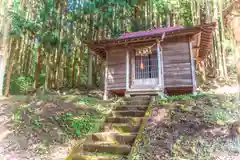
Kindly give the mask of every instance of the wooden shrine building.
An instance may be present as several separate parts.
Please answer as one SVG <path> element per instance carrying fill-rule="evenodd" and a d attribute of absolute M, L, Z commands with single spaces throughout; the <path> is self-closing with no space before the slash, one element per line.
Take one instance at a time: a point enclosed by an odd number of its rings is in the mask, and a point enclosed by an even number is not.
<path fill-rule="evenodd" d="M 195 64 L 203 59 L 211 49 L 212 39 L 212 33 L 216 25 L 215 23 L 211 23 L 188 28 L 176 26 L 177 27 L 162 28 L 158 28 L 145 31 L 141 31 L 121 34 L 119 38 L 107 40 L 93 41 L 87 43 L 91 50 L 106 60 L 105 75 L 105 100 L 109 91 L 118 94 L 125 94 L 125 96 L 140 95 L 150 95 L 166 93 L 167 94 L 178 93 L 178 94 L 194 92 L 196 89 Z"/>

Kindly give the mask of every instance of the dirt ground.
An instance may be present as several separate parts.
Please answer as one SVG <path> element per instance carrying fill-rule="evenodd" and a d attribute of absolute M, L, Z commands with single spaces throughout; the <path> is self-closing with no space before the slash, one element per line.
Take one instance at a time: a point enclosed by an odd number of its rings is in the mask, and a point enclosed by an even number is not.
<path fill-rule="evenodd" d="M 69 149 L 69 144 L 52 144 L 49 149 L 47 154 L 41 154 L 41 149 L 44 150 L 44 145 L 42 145 L 38 138 L 34 138 L 34 132 L 30 131 L 30 129 L 28 133 L 31 135 L 26 135 L 25 130 L 24 130 L 17 128 L 13 122 L 13 118 L 14 112 L 16 108 L 14 107 L 25 103 L 24 101 L 18 100 L 7 99 L 5 100 L 1 100 L 0 103 L 0 138 L 0 159 L 3 160 L 39 160 L 48 159 L 61 160 L 66 156 Z M 40 151 L 37 154 L 36 151 Z"/>
<path fill-rule="evenodd" d="M 77 95 L 55 96 L 45 95 L 44 98 L 29 98 L 25 96 L 17 96 L 10 98 L 0 100 L 0 160 L 63 160 L 67 155 L 71 148 L 76 144 L 79 139 L 84 138 L 84 135 L 88 132 L 94 131 L 99 126 L 95 122 L 91 122 L 92 127 L 89 129 L 88 119 L 85 125 L 86 131 L 82 133 L 75 132 L 74 127 L 67 124 L 61 124 L 61 122 L 53 120 L 54 118 L 58 117 L 62 118 L 62 122 L 65 122 L 70 115 L 72 119 L 81 118 L 80 116 L 86 117 L 86 114 L 90 114 L 90 116 L 95 116 L 93 120 L 100 121 L 104 117 L 107 110 L 109 111 L 109 106 L 110 102 L 101 102 L 101 100 L 97 98 L 87 98 L 89 97 L 78 98 L 82 96 Z M 61 115 L 67 115 L 64 117 Z"/>

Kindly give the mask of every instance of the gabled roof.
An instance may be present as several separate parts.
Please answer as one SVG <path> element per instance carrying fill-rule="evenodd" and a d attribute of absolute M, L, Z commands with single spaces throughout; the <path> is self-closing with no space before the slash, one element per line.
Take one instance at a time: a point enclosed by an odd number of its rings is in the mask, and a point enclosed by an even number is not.
<path fill-rule="evenodd" d="M 179 26 L 173 26 L 175 27 L 161 28 L 152 29 L 145 31 L 129 32 L 128 32 L 121 34 L 119 38 L 118 39 L 134 38 L 139 37 L 145 36 L 149 36 L 151 35 L 163 33 L 172 31 L 177 30 L 184 28 L 185 27 Z"/>
<path fill-rule="evenodd" d="M 160 28 L 144 31 L 125 33 L 121 35 L 118 38 L 105 40 L 97 41 L 93 41 L 87 42 L 89 48 L 95 52 L 95 53 L 104 58 L 105 58 L 106 54 L 106 48 L 123 45 L 128 45 L 140 42 L 145 42 L 156 41 L 157 39 L 162 40 L 163 34 L 165 38 L 164 40 L 175 37 L 180 36 L 191 36 L 195 37 L 195 44 L 194 48 L 197 48 L 197 53 L 196 51 L 195 56 L 198 60 L 199 59 L 203 58 L 211 48 L 212 36 L 212 31 L 215 29 L 216 23 L 212 23 L 208 24 L 205 24 L 192 27 L 186 27 L 178 26 L 166 28 Z"/>

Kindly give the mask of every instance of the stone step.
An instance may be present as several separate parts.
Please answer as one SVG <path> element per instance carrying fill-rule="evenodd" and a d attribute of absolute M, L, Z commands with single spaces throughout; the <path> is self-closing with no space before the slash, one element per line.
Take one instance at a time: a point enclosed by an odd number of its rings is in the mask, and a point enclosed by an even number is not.
<path fill-rule="evenodd" d="M 147 111 L 145 110 L 149 107 L 146 105 L 121 105 L 123 106 L 119 106 L 114 109 L 116 111 L 121 110 L 136 111 L 136 110 Z"/>
<path fill-rule="evenodd" d="M 98 142 L 90 143 L 88 142 L 87 144 L 87 142 L 83 144 L 83 147 L 84 151 L 91 152 L 100 152 L 114 154 L 128 155 L 129 154 L 131 150 L 131 146 L 129 145 L 119 144 L 108 142 L 104 142 L 100 141 Z"/>
<path fill-rule="evenodd" d="M 73 155 L 72 160 L 122 160 L 123 156 L 113 156 L 105 155 L 107 156 L 103 155 L 105 156 L 100 156 L 88 154 L 82 154 L 81 153 Z"/>
<path fill-rule="evenodd" d="M 120 102 L 120 104 L 125 105 L 148 105 L 149 104 L 149 100 L 140 100 L 142 99 L 139 100 L 135 99 L 137 100 L 132 100 Z"/>
<path fill-rule="evenodd" d="M 102 141 L 107 142 L 113 142 L 117 144 L 126 144 L 131 145 L 134 141 L 137 135 L 137 133 L 124 133 L 108 132 L 103 132 L 99 133 L 95 133 L 87 136 L 86 141 L 86 143 Z"/>
<path fill-rule="evenodd" d="M 114 132 L 127 133 L 131 132 L 132 133 L 137 133 L 140 127 L 140 123 L 139 125 L 133 125 L 126 123 L 105 123 L 102 128 L 103 131 L 108 132 Z"/>
<path fill-rule="evenodd" d="M 138 125 L 142 122 L 143 118 L 144 117 L 107 117 L 105 121 L 105 123 L 126 123 L 134 125 Z"/>
<path fill-rule="evenodd" d="M 110 115 L 112 115 L 114 117 L 121 117 L 119 116 L 124 117 L 144 117 L 145 113 L 145 111 L 112 111 Z"/>

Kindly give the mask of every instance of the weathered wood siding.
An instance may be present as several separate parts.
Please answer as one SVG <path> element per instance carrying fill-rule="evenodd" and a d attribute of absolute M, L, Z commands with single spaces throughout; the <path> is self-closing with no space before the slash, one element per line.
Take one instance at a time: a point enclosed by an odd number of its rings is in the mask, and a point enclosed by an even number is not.
<path fill-rule="evenodd" d="M 165 41 L 161 44 L 163 55 L 163 65 L 164 87 L 167 88 L 189 87 L 193 86 L 191 66 L 191 59 L 189 49 L 189 42 L 187 38 L 186 40 L 178 41 L 177 40 Z M 123 48 L 111 48 L 108 53 L 108 76 L 107 83 L 108 81 L 107 90 L 126 90 L 126 48 L 122 47 Z M 132 67 L 133 59 L 135 59 L 135 55 L 130 49 L 129 56 L 129 84 L 131 88 L 132 83 L 132 79 L 134 78 L 135 69 L 135 65 Z M 153 47 L 153 52 L 156 52 L 156 47 Z"/>
<path fill-rule="evenodd" d="M 178 87 L 187 87 L 192 86 L 192 81 L 191 62 L 189 49 L 189 45 L 188 41 L 184 41 L 176 42 L 172 41 L 168 43 L 166 42 L 162 44 L 163 58 L 163 62 L 164 82 L 165 88 Z"/>
<path fill-rule="evenodd" d="M 108 53 L 108 85 L 107 89 L 110 90 L 115 90 L 126 89 L 126 51 L 123 49 L 111 49 Z"/>

